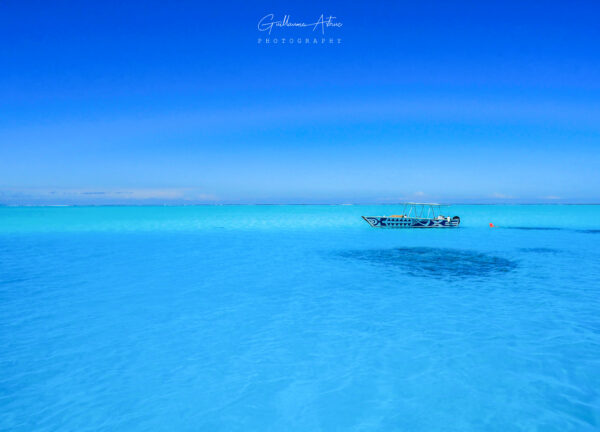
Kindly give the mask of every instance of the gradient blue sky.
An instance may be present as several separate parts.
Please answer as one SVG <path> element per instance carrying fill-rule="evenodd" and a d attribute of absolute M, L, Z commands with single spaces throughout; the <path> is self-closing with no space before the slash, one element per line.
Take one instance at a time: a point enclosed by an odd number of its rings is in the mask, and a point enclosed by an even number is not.
<path fill-rule="evenodd" d="M 382 203 L 409 200 L 463 202 L 600 202 L 600 7 L 598 2 L 417 1 L 271 2 L 115 2 L 107 1 L 37 2 L 3 0 L 0 4 L 0 203 L 312 203 L 331 202 Z M 269 12 L 280 18 L 289 13 L 292 21 L 313 22 L 322 14 L 335 16 L 344 26 L 325 33 L 342 39 L 341 45 L 258 45 L 258 20 Z M 274 29 L 271 37 L 312 37 L 311 29 Z"/>

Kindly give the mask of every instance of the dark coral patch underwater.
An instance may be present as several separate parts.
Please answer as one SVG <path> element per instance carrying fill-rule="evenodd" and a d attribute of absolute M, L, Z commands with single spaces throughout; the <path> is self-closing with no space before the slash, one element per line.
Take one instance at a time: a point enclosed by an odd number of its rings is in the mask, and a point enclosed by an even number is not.
<path fill-rule="evenodd" d="M 448 278 L 457 279 L 484 277 L 507 273 L 517 268 L 517 262 L 496 256 L 474 251 L 446 248 L 411 247 L 407 248 L 382 249 L 374 250 L 357 250 L 340 252 L 339 256 L 372 264 L 400 270 L 417 277 L 426 277 L 442 279 Z"/>
<path fill-rule="evenodd" d="M 506 229 L 520 230 L 529 231 L 562 231 L 569 230 L 568 228 L 556 227 L 503 227 Z"/>
<path fill-rule="evenodd" d="M 507 229 L 517 230 L 530 231 L 567 231 L 579 233 L 590 234 L 600 234 L 600 229 L 575 229 L 563 227 L 501 227 Z"/>
<path fill-rule="evenodd" d="M 531 248 L 519 248 L 518 250 L 522 252 L 549 254 L 561 253 L 560 252 L 560 250 L 556 249 L 541 247 L 533 247 Z"/>
<path fill-rule="evenodd" d="M 591 234 L 600 234 L 600 229 L 582 229 L 578 230 L 575 230 L 580 233 Z"/>

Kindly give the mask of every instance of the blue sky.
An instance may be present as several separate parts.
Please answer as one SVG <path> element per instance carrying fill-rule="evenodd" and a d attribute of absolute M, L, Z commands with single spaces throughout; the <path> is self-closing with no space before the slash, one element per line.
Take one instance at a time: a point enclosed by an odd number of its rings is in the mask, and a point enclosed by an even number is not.
<path fill-rule="evenodd" d="M 600 6 L 595 2 L 294 2 L 49 2 L 0 1 L 0 204 L 221 203 L 384 203 L 411 200 L 457 202 L 600 202 Z M 343 27 L 326 29 L 326 37 L 341 38 L 341 44 L 274 44 L 271 39 L 315 37 L 311 28 L 274 28 L 268 46 L 257 26 L 259 19 L 272 12 L 277 20 L 290 14 L 290 21 L 312 23 L 322 14 L 335 16 Z"/>

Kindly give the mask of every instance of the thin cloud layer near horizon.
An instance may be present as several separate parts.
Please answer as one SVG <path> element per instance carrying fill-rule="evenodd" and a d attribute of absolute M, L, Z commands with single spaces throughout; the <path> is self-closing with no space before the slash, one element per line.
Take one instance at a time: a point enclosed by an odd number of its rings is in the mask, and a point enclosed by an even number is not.
<path fill-rule="evenodd" d="M 352 203 L 387 203 L 411 200 L 475 203 L 598 203 L 600 179 L 600 29 L 596 22 L 600 6 L 593 3 L 527 5 L 519 2 L 398 3 L 388 4 L 317 2 L 283 8 L 280 4 L 231 2 L 218 4 L 141 2 L 29 5 L 25 2 L 1 2 L 0 7 L 0 46 L 3 64 L 0 70 L 0 204 L 93 204 Z M 271 12 L 278 20 L 289 14 L 292 21 L 314 22 L 321 14 L 334 16 L 344 26 L 324 32 L 341 40 L 336 44 L 265 44 L 257 22 Z M 302 38 L 315 33 L 305 28 L 273 28 L 270 38 Z"/>

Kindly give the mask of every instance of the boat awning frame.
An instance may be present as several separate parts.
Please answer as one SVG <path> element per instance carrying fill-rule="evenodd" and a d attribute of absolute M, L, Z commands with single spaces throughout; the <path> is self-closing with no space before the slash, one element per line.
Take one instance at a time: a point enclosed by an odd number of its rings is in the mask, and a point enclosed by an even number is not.
<path fill-rule="evenodd" d="M 404 204 L 403 210 L 402 214 L 406 217 L 409 217 L 425 219 L 429 219 L 436 218 L 440 213 L 440 209 L 443 207 L 447 207 L 448 205 L 433 203 L 417 203 L 409 202 Z"/>

